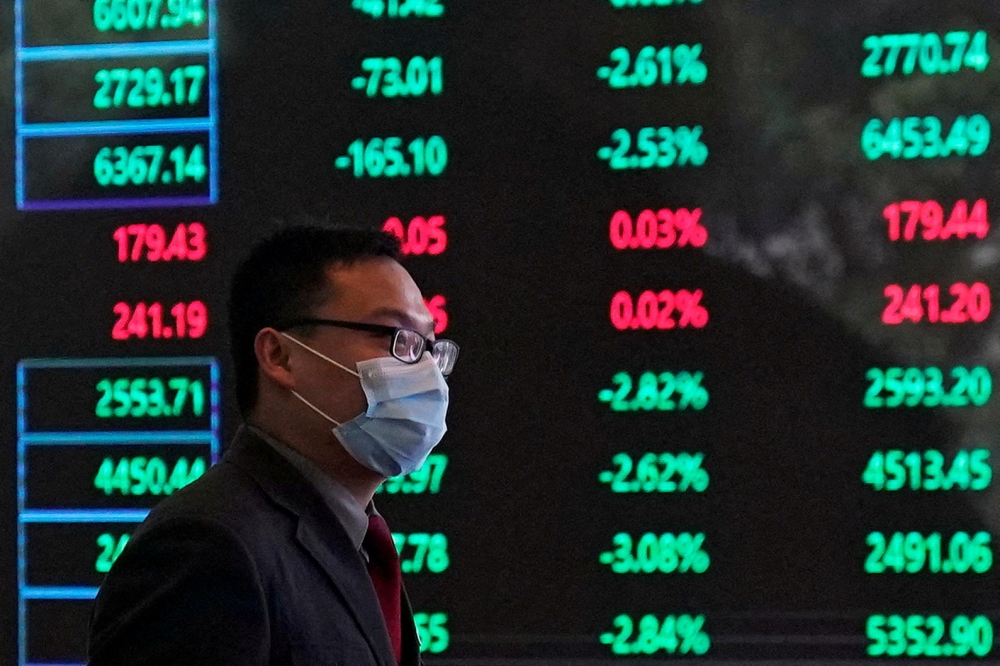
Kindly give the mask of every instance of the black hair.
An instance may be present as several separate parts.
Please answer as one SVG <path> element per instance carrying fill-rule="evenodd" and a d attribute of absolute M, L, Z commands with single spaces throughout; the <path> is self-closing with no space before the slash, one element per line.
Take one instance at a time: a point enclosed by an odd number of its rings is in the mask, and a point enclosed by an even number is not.
<path fill-rule="evenodd" d="M 398 259 L 401 244 L 393 235 L 380 231 L 347 227 L 306 224 L 285 227 L 256 245 L 235 271 L 229 295 L 229 329 L 231 353 L 234 361 L 237 401 L 241 412 L 245 417 L 256 404 L 258 384 L 258 366 L 254 346 L 256 336 L 261 329 L 311 315 L 313 309 L 330 297 L 326 269 L 332 264 L 348 264 L 360 259 L 380 257 Z"/>

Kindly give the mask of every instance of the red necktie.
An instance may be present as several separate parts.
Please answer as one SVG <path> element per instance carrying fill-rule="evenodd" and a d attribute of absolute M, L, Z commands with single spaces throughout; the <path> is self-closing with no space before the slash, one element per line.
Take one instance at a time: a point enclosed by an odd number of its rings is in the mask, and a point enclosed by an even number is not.
<path fill-rule="evenodd" d="M 363 544 L 368 557 L 368 570 L 378 597 L 396 658 L 398 664 L 402 661 L 401 608 L 402 576 L 398 556 L 391 533 L 385 520 L 380 516 L 373 514 L 369 516 L 369 526 Z"/>

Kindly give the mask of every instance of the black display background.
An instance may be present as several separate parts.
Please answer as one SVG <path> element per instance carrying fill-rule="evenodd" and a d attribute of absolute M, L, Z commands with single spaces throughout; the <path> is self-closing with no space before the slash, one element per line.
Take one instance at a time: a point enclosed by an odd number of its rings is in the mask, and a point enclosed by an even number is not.
<path fill-rule="evenodd" d="M 20 215 L 13 208 L 13 109 L 4 97 L 0 192 L 9 192 L 0 224 L 2 375 L 0 402 L 13 415 L 14 366 L 22 358 L 212 354 L 223 359 L 225 442 L 237 426 L 223 323 L 227 278 L 252 241 L 302 212 L 377 227 L 389 216 L 446 215 L 450 246 L 443 256 L 406 262 L 427 295 L 446 295 L 452 336 L 464 349 L 451 383 L 450 433 L 441 448 L 451 459 L 440 495 L 378 499 L 394 530 L 447 533 L 452 564 L 445 574 L 408 581 L 417 610 L 449 612 L 453 657 L 599 657 L 609 652 L 595 641 L 617 613 L 707 612 L 718 658 L 862 658 L 864 616 L 877 610 L 983 612 L 1000 621 L 995 572 L 981 577 L 866 577 L 861 571 L 868 531 L 997 529 L 994 494 L 877 495 L 859 481 L 872 450 L 996 446 L 996 401 L 983 410 L 864 410 L 865 370 L 896 365 L 999 365 L 992 318 L 980 326 L 884 326 L 879 322 L 887 283 L 998 282 L 995 233 L 986 240 L 892 246 L 885 237 L 882 208 L 894 200 L 992 198 L 997 174 L 996 148 L 980 159 L 869 163 L 858 148 L 860 131 L 874 117 L 983 114 L 998 126 L 996 64 L 983 73 L 861 79 L 862 41 L 868 34 L 984 29 L 1000 37 L 1000 8 L 994 2 L 710 0 L 699 6 L 616 10 L 603 0 L 475 3 L 444 0 L 444 20 L 372 20 L 339 1 L 222 0 L 222 200 L 211 210 Z M 705 530 L 713 562 L 702 577 L 616 577 L 596 562 L 615 532 Z M 703 125 L 711 157 L 702 169 L 613 173 L 594 156 L 616 127 Z M 612 91 L 593 75 L 613 47 L 702 42 L 710 75 L 705 86 Z M 595 479 L 622 452 L 704 450 L 713 481 L 704 496 L 614 496 Z M 616 415 L 594 399 L 615 371 L 704 370 L 712 401 L 701 414 Z M 440 179 L 357 180 L 332 165 L 356 137 L 445 136 L 451 156 Z M 711 238 L 703 251 L 615 252 L 606 237 L 613 211 L 702 206 Z M 617 332 L 608 324 L 608 303 L 616 290 L 703 288 L 712 319 L 704 331 Z M 213 322 L 203 341 L 112 341 L 110 304 L 143 292 L 151 300 L 202 298 Z M 210 256 L 202 264 L 118 265 L 111 233 L 122 222 L 198 220 L 209 228 Z M 363 56 L 444 56 L 445 94 L 414 100 L 369 100 L 349 86 Z M 14 422 L 0 419 L 6 492 L 0 498 L 0 560 L 14 581 Z M 725 643 L 740 634 L 846 636 L 825 644 Z M 13 664 L 16 590 L 0 585 L 5 653 Z"/>

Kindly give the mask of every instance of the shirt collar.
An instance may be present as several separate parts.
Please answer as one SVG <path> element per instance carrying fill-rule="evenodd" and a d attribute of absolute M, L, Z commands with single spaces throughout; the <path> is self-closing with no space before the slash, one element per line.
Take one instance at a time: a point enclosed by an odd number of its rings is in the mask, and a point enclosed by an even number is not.
<path fill-rule="evenodd" d="M 366 507 L 362 507 L 351 493 L 341 484 L 296 450 L 272 436 L 258 427 L 248 423 L 246 427 L 252 432 L 269 444 L 293 465 L 314 486 L 330 509 L 342 524 L 351 542 L 357 550 L 363 553 L 362 545 L 367 532 L 370 514 L 378 514 L 372 501 Z"/>

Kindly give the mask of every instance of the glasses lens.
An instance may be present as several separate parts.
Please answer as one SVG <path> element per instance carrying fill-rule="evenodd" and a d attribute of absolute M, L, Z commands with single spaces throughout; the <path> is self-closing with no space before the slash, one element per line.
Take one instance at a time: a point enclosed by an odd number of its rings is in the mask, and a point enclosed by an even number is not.
<path fill-rule="evenodd" d="M 432 355 L 443 375 L 447 376 L 452 372 L 458 356 L 459 348 L 457 344 L 450 340 L 439 340 L 434 343 Z"/>
<path fill-rule="evenodd" d="M 415 363 L 419 361 L 425 349 L 425 341 L 423 337 L 414 331 L 406 329 L 398 329 L 394 338 L 392 353 L 395 358 L 407 363 Z"/>

